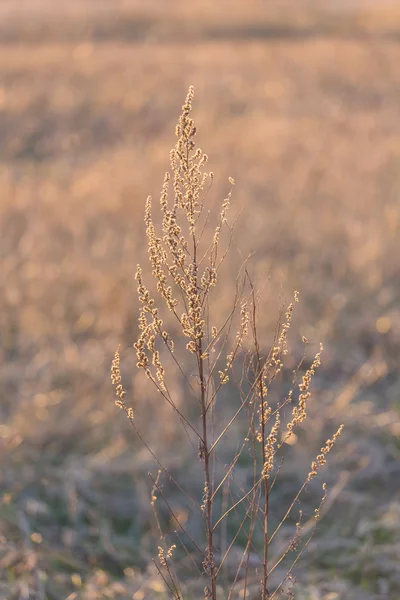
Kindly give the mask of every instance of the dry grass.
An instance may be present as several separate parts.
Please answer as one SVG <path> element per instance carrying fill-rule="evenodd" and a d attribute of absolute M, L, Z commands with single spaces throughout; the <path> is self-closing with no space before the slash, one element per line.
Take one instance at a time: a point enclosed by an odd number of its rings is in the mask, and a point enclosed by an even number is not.
<path fill-rule="evenodd" d="M 395 36 L 321 35 L 312 36 L 237 34 L 245 15 L 208 13 L 202 17 L 224 26 L 226 35 L 171 38 L 171 31 L 128 37 L 95 9 L 90 17 L 79 14 L 61 22 L 65 37 L 29 36 L 23 12 L 14 17 L 13 39 L 1 37 L 0 150 L 1 293 L 0 298 L 1 374 L 1 594 L 7 598 L 44 598 L 129 598 L 129 589 L 136 599 L 156 597 L 158 580 L 145 570 L 151 559 L 151 530 L 146 473 L 153 465 L 115 415 L 107 378 L 110 358 L 119 342 L 124 350 L 128 393 L 140 398 L 140 381 L 132 380 L 134 353 L 126 350 L 137 337 L 133 278 L 136 263 L 146 261 L 142 217 L 145 196 L 159 193 L 180 101 L 190 82 L 197 86 L 196 114 L 200 145 L 207 148 L 216 177 L 212 198 L 226 197 L 228 175 L 234 176 L 236 205 L 245 207 L 235 241 L 245 255 L 254 250 L 255 277 L 268 278 L 260 335 L 269 343 L 282 297 L 299 288 L 302 300 L 294 328 L 301 335 L 292 340 L 294 356 L 301 354 L 301 336 L 326 347 L 311 406 L 311 425 L 301 433 L 282 495 L 290 494 L 313 453 L 342 414 L 346 423 L 345 443 L 335 459 L 331 477 L 344 487 L 322 522 L 320 532 L 297 574 L 304 598 L 398 598 L 399 582 L 395 569 L 399 555 L 398 505 L 395 481 L 399 474 L 399 233 L 400 224 L 399 191 L 400 133 L 398 123 L 400 49 Z M 176 449 L 169 453 L 169 467 L 193 483 L 173 427 L 166 419 L 163 431 L 149 431 L 150 441 Z M 228 264 L 220 311 L 227 311 L 232 276 L 240 258 Z M 89 25 L 99 19 L 114 33 L 100 39 Z M 193 14 L 175 2 L 173 15 L 193 25 Z M 157 3 L 149 17 L 153 24 L 160 18 Z M 37 20 L 47 22 L 51 15 L 39 12 Z M 77 37 L 74 23 L 86 23 Z M 183 515 L 186 509 L 177 495 L 176 503 Z M 245 19 L 260 21 L 250 9 Z M 135 23 L 136 7 L 127 7 Z M 0 8 L 11 14 L 8 2 Z"/>

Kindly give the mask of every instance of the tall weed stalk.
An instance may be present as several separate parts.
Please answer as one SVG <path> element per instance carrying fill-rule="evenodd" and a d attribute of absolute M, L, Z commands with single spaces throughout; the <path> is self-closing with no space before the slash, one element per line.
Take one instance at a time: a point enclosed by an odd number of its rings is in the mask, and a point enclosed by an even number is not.
<path fill-rule="evenodd" d="M 301 510 L 293 520 L 302 493 L 324 465 L 328 454 L 341 434 L 342 426 L 328 439 L 311 465 L 303 484 L 287 504 L 278 523 L 271 526 L 271 498 L 283 466 L 284 452 L 296 438 L 295 430 L 306 420 L 312 379 L 320 365 L 322 345 L 306 369 L 299 363 L 286 390 L 270 399 L 271 386 L 282 381 L 288 334 L 298 296 L 297 292 L 278 322 L 272 346 L 267 352 L 261 348 L 258 318 L 261 301 L 246 261 L 240 266 L 231 307 L 219 323 L 213 321 L 213 305 L 219 301 L 216 291 L 221 269 L 232 247 L 233 226 L 228 221 L 231 191 L 223 202 L 213 224 L 211 213 L 205 205 L 214 175 L 205 171 L 207 156 L 195 144 L 196 128 L 191 115 L 194 90 L 190 87 L 176 130 L 177 142 L 170 154 L 172 176 L 166 172 L 160 199 L 161 221 L 158 234 L 150 196 L 146 201 L 145 222 L 152 279 L 155 284 L 153 293 L 140 266 L 135 270 L 140 308 L 138 319 L 139 336 L 135 344 L 137 364 L 176 418 L 194 448 L 191 460 L 201 464 L 202 479 L 200 497 L 193 498 L 193 489 L 185 489 L 185 481 L 174 477 L 138 429 L 133 408 L 127 405 L 121 379 L 119 350 L 115 354 L 112 366 L 112 379 L 117 395 L 116 404 L 124 411 L 134 430 L 159 467 L 158 475 L 152 477 L 152 502 L 160 533 L 158 553 L 154 561 L 168 596 L 177 600 L 189 599 L 187 569 L 184 578 L 180 577 L 181 549 L 185 552 L 196 580 L 202 580 L 202 596 L 208 600 L 255 597 L 262 600 L 293 597 L 293 569 L 312 538 L 326 494 L 325 485 L 311 521 L 303 522 Z M 163 474 L 187 497 L 193 510 L 201 515 L 203 532 L 195 537 L 189 527 L 180 520 L 162 485 Z M 185 402 L 177 402 L 170 380 L 171 364 L 185 388 Z M 235 398 L 226 412 L 217 410 L 226 388 L 233 389 L 233 381 L 236 387 Z M 159 502 L 163 503 L 173 525 L 169 532 L 156 509 Z M 232 431 L 236 437 L 227 462 L 224 441 Z M 243 462 L 247 465 L 247 477 L 236 481 L 235 472 Z M 223 458 L 218 452 L 224 446 Z M 293 532 L 287 536 L 289 525 Z"/>

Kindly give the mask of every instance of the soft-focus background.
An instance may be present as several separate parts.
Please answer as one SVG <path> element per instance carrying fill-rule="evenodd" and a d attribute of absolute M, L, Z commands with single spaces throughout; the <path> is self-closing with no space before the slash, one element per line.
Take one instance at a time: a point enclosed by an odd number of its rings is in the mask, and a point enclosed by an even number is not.
<path fill-rule="evenodd" d="M 400 598 L 400 512 L 400 2 L 385 0 L 265 1 L 163 0 L 0 1 L 0 597 L 7 599 L 147 599 L 162 597 L 162 585 L 150 567 L 153 529 L 146 472 L 154 467 L 114 405 L 108 370 L 114 350 L 120 342 L 130 396 L 154 409 L 157 399 L 141 396 L 135 385 L 133 342 L 136 336 L 135 263 L 147 263 L 142 216 L 146 195 L 158 196 L 174 137 L 174 127 L 189 84 L 196 88 L 194 110 L 200 146 L 208 153 L 216 179 L 208 201 L 219 204 L 229 189 L 228 176 L 235 178 L 234 205 L 244 209 L 234 242 L 243 252 L 254 251 L 254 271 L 267 282 L 262 313 L 263 338 L 268 344 L 282 300 L 298 288 L 301 301 L 290 336 L 294 360 L 303 334 L 314 344 L 325 343 L 323 365 L 314 386 L 310 422 L 293 457 L 293 487 L 324 439 L 342 421 L 347 427 L 324 476 L 333 491 L 322 526 L 295 574 L 300 582 L 297 598 L 320 600 Z M 169 464 L 185 478 L 185 466 L 174 441 L 175 431 L 160 411 L 161 420 L 152 420 L 146 435 L 167 453 Z M 219 302 L 222 311 L 229 309 L 232 289 L 227 278 Z"/>

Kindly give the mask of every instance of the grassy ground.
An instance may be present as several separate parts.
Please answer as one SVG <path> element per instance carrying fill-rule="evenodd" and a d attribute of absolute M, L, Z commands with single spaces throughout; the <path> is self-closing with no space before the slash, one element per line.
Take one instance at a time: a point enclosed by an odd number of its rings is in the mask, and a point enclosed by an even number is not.
<path fill-rule="evenodd" d="M 180 108 L 189 83 L 196 87 L 195 114 L 201 143 L 217 176 L 210 202 L 224 199 L 230 175 L 236 180 L 234 203 L 244 209 L 235 242 L 243 252 L 254 251 L 254 273 L 267 280 L 262 336 L 268 344 L 281 300 L 298 288 L 302 302 L 292 332 L 293 361 L 297 358 L 302 334 L 315 344 L 322 340 L 326 349 L 311 408 L 312 416 L 289 466 L 287 485 L 293 488 L 326 434 L 344 420 L 347 429 L 325 477 L 334 487 L 332 501 L 319 532 L 297 572 L 300 598 L 374 600 L 399 598 L 400 520 L 399 480 L 400 434 L 400 289 L 399 285 L 400 183 L 400 7 L 396 4 L 353 3 L 351 11 L 338 11 L 328 2 L 323 13 L 316 2 L 272 3 L 268 11 L 258 2 L 229 6 L 207 2 L 155 2 L 76 2 L 55 11 L 53 3 L 35 1 L 21 10 L 11 2 L 1 2 L 0 49 L 0 340 L 0 596 L 6 598 L 53 599 L 162 598 L 162 587 L 150 567 L 153 531 L 146 472 L 153 467 L 148 455 L 140 449 L 114 405 L 108 370 L 115 347 L 121 343 L 131 396 L 154 412 L 156 398 L 142 398 L 130 347 L 136 336 L 135 264 L 146 261 L 142 215 L 146 195 L 159 193 Z M 176 431 L 161 412 L 161 425 L 148 427 L 147 438 L 167 455 L 170 467 L 190 480 L 188 467 L 177 449 Z M 221 312 L 228 310 L 232 280 L 228 273 L 219 303 Z"/>

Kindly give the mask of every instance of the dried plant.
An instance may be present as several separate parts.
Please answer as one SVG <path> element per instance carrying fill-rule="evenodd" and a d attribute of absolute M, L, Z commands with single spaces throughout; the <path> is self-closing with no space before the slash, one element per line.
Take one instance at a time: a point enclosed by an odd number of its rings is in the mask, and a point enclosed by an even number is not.
<path fill-rule="evenodd" d="M 152 198 L 146 200 L 145 221 L 152 278 L 157 289 L 152 293 L 139 264 L 135 273 L 140 307 L 138 322 L 139 335 L 135 345 L 138 366 L 173 412 L 192 444 L 194 461 L 201 465 L 202 479 L 200 497 L 192 498 L 192 492 L 173 476 L 143 437 L 136 424 L 135 411 L 126 405 L 126 395 L 121 382 L 119 349 L 115 354 L 112 366 L 112 379 L 117 395 L 116 405 L 124 410 L 133 428 L 159 466 L 158 476 L 152 477 L 152 502 L 160 534 L 158 554 L 154 561 L 168 595 L 177 600 L 186 598 L 185 586 L 180 576 L 178 542 L 193 568 L 202 579 L 204 599 L 247 597 L 256 589 L 255 597 L 265 600 L 293 596 L 293 569 L 314 535 L 326 494 L 326 484 L 322 486 L 322 496 L 310 522 L 303 524 L 303 511 L 293 522 L 293 514 L 302 493 L 318 473 L 342 431 L 342 426 L 322 448 L 298 492 L 288 504 L 277 525 L 271 527 L 271 494 L 283 467 L 284 453 L 296 436 L 295 431 L 306 418 L 312 380 L 321 362 L 322 345 L 298 384 L 298 379 L 306 352 L 294 372 L 287 390 L 270 401 L 270 390 L 276 380 L 285 389 L 282 376 L 292 318 L 298 298 L 298 292 L 278 323 L 272 346 L 268 352 L 262 351 L 258 329 L 258 314 L 261 298 L 250 275 L 247 259 L 240 267 L 231 310 L 220 323 L 214 322 L 213 303 L 218 302 L 213 289 L 218 285 L 219 273 L 232 246 L 233 227 L 228 221 L 231 191 L 223 202 L 213 229 L 211 225 L 211 212 L 206 210 L 205 201 L 213 180 L 213 174 L 204 171 L 208 156 L 195 147 L 196 129 L 191 115 L 194 90 L 190 87 L 176 130 L 177 142 L 170 155 L 172 175 L 166 173 L 160 199 L 161 219 L 159 234 L 152 212 Z M 195 537 L 175 513 L 162 485 L 163 473 L 185 495 L 202 518 L 205 533 Z M 170 384 L 170 365 L 174 365 L 185 389 L 185 404 L 178 402 Z M 217 418 L 217 409 L 226 384 L 237 390 L 229 410 Z M 222 444 L 233 429 L 238 435 L 228 461 L 219 455 Z M 159 516 L 158 500 L 164 504 L 174 526 L 167 531 Z M 292 523 L 291 537 L 283 536 L 277 552 L 274 546 L 278 532 Z M 235 479 L 235 471 L 244 460 L 248 474 L 245 483 Z M 285 565 L 282 578 L 273 577 Z M 303 338 L 306 350 L 309 343 Z"/>

